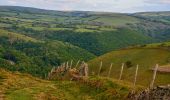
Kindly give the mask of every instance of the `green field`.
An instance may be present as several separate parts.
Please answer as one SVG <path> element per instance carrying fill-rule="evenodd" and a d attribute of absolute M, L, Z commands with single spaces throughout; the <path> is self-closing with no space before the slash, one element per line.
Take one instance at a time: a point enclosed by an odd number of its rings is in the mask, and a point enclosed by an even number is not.
<path fill-rule="evenodd" d="M 153 48 L 149 47 L 145 48 L 135 48 L 119 50 L 108 53 L 95 59 L 91 60 L 88 62 L 91 69 L 90 70 L 95 72 L 98 73 L 99 68 L 101 60 L 103 62 L 102 73 L 101 71 L 102 76 L 107 76 L 111 62 L 113 65 L 111 77 L 114 78 L 118 79 L 119 77 L 122 63 L 125 63 L 125 66 L 123 76 L 123 80 L 126 80 L 130 82 L 133 82 L 135 73 L 136 66 L 138 63 L 139 67 L 139 72 L 137 80 L 137 84 L 143 85 L 145 86 L 149 86 L 150 82 L 151 82 L 153 73 L 152 72 L 150 69 L 154 67 L 156 64 L 163 65 L 169 64 L 170 55 L 170 51 L 168 49 L 162 48 Z M 156 85 L 162 85 L 170 83 L 170 79 L 169 74 L 163 73 L 158 73 L 156 80 Z M 130 63 L 130 64 L 127 63 L 131 62 Z"/>
<path fill-rule="evenodd" d="M 139 17 L 146 19 L 153 20 L 153 21 L 162 22 L 168 24 L 170 24 L 170 20 L 169 15 L 170 17 L 170 12 L 168 11 L 165 11 L 161 12 L 147 12 L 137 13 L 133 15 Z"/>

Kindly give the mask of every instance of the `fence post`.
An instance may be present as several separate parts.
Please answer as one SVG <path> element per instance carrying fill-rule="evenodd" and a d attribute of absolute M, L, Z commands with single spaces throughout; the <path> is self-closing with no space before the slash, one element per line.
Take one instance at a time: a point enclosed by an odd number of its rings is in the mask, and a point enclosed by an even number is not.
<path fill-rule="evenodd" d="M 153 88 L 156 77 L 157 72 L 159 65 L 157 63 L 154 69 L 153 77 L 152 81 L 150 85 L 150 88 Z"/>
<path fill-rule="evenodd" d="M 70 66 L 70 70 L 72 68 L 73 60 L 71 60 Z"/>
<path fill-rule="evenodd" d="M 100 74 L 102 67 L 102 61 L 101 61 L 99 69 L 98 76 L 100 76 Z"/>
<path fill-rule="evenodd" d="M 69 62 L 67 60 L 66 65 L 66 71 L 69 67 Z"/>
<path fill-rule="evenodd" d="M 77 68 L 78 64 L 79 66 L 80 61 L 79 59 L 76 64 L 75 68 Z"/>
<path fill-rule="evenodd" d="M 122 78 L 123 71 L 124 67 L 124 63 L 122 63 L 122 65 L 120 73 L 119 80 L 123 79 Z"/>
<path fill-rule="evenodd" d="M 109 79 L 110 75 L 113 64 L 112 62 L 109 69 L 108 77 Z"/>
<path fill-rule="evenodd" d="M 47 76 L 45 72 L 45 76 L 44 78 L 45 80 Z"/>
<path fill-rule="evenodd" d="M 48 78 L 47 78 L 49 81 L 50 77 L 50 72 L 48 72 Z"/>
<path fill-rule="evenodd" d="M 134 89 L 135 89 L 137 78 L 138 73 L 138 69 L 139 65 L 137 63 L 136 69 L 134 81 L 134 85 L 133 83 Z"/>
<path fill-rule="evenodd" d="M 87 73 L 89 72 L 88 65 L 86 62 L 84 65 L 84 76 L 87 77 L 88 77 L 89 74 Z"/>
<path fill-rule="evenodd" d="M 55 68 L 54 66 L 51 70 L 51 73 L 53 73 L 55 69 Z"/>

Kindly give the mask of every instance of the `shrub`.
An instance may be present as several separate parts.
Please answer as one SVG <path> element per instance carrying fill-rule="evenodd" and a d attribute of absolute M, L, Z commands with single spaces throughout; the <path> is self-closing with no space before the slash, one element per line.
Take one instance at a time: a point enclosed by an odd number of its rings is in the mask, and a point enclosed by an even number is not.
<path fill-rule="evenodd" d="M 126 61 L 125 65 L 126 65 L 127 68 L 129 68 L 133 66 L 132 62 L 130 61 Z"/>

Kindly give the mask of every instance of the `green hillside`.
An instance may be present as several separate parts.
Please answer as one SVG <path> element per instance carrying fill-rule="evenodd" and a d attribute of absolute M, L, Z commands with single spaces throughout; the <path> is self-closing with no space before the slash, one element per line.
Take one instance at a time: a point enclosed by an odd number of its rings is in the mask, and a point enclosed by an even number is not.
<path fill-rule="evenodd" d="M 101 72 L 102 76 L 107 76 L 109 68 L 111 63 L 113 63 L 113 67 L 111 73 L 111 77 L 114 78 L 118 79 L 119 77 L 122 63 L 125 63 L 125 67 L 122 79 L 133 83 L 136 66 L 138 63 L 139 65 L 139 72 L 137 80 L 137 84 L 143 85 L 145 86 L 149 86 L 150 83 L 152 78 L 153 73 L 150 69 L 154 67 L 157 64 L 161 65 L 165 65 L 170 63 L 170 53 L 169 49 L 161 47 L 156 46 L 154 43 L 155 47 L 150 46 L 142 48 L 141 47 L 135 48 L 124 49 L 111 52 L 92 60 L 88 62 L 90 67 L 91 72 L 93 72 L 98 73 L 100 62 L 103 61 L 103 65 L 102 70 Z M 158 73 L 156 80 L 156 85 L 161 85 L 170 83 L 170 79 L 169 74 L 163 73 Z"/>
<path fill-rule="evenodd" d="M 163 12 L 146 12 L 136 13 L 134 14 L 135 16 L 147 19 L 154 21 L 158 21 L 163 23 L 170 24 L 170 17 L 169 19 L 170 15 L 170 12 L 169 11 L 165 11 Z"/>
<path fill-rule="evenodd" d="M 72 44 L 76 45 L 89 51 L 93 53 L 93 54 L 100 55 L 115 49 L 122 48 L 132 45 L 143 44 L 149 43 L 155 40 L 151 38 L 152 37 L 142 35 L 135 31 L 129 29 L 125 29 L 123 28 L 118 30 L 113 31 L 95 32 L 94 33 L 86 32 L 80 33 L 72 31 L 68 31 L 52 32 L 48 36 L 49 38 L 54 40 L 56 39 L 62 41 L 68 42 Z"/>
<path fill-rule="evenodd" d="M 132 88 L 129 83 L 125 82 L 119 82 L 115 80 L 112 80 L 104 78 L 99 78 L 101 79 L 95 78 L 91 78 L 86 82 L 66 81 L 50 81 L 39 79 L 27 74 L 23 74 L 16 72 L 14 73 L 0 69 L 0 99 L 11 100 L 64 100 L 68 99 L 71 100 L 90 100 L 111 100 L 116 99 L 120 100 L 121 99 L 125 99 Z M 140 88 L 136 88 L 136 89 L 141 90 L 141 86 Z"/>
<path fill-rule="evenodd" d="M 169 41 L 170 35 L 170 26 L 166 23 L 159 21 L 150 20 L 150 18 L 144 18 L 136 16 L 133 14 L 108 13 L 102 12 L 88 12 L 84 11 L 67 12 L 47 10 L 32 8 L 25 7 L 5 6 L 0 6 L 0 61 L 0 65 L 7 69 L 14 71 L 27 72 L 35 76 L 45 77 L 45 75 L 52 67 L 60 65 L 63 62 L 69 61 L 73 59 L 74 61 L 81 60 L 87 61 L 92 59 L 96 57 L 112 51 L 117 50 L 131 46 L 139 45 L 143 45 L 150 43 Z M 116 51 L 119 52 L 125 53 L 125 57 L 123 58 L 119 55 L 115 57 L 116 53 L 111 57 L 119 59 L 119 62 L 115 61 L 116 69 L 120 67 L 122 62 L 126 62 L 126 60 L 131 60 L 134 64 L 138 63 L 145 67 L 144 73 L 151 75 L 147 70 L 155 64 L 155 60 L 148 65 L 141 57 L 140 59 L 137 57 L 143 56 L 146 52 L 146 56 L 155 58 L 154 55 L 162 53 L 158 52 L 166 52 L 160 56 L 166 58 L 159 59 L 161 64 L 167 63 L 168 51 L 163 49 L 159 49 L 153 48 L 149 49 L 147 48 L 143 48 L 136 51 L 134 55 L 135 49 Z M 97 61 L 93 64 L 94 70 L 98 65 Z M 128 58 L 130 57 L 131 51 L 132 53 L 132 58 Z M 139 52 L 145 52 L 142 54 Z M 110 59 L 109 63 L 112 61 Z M 129 80 L 133 77 L 131 76 Z"/>
<path fill-rule="evenodd" d="M 148 87 L 152 79 L 153 72 L 152 69 L 157 63 L 161 66 L 166 65 L 170 65 L 170 41 L 170 29 L 170 12 L 147 12 L 130 14 L 126 13 L 111 13 L 101 12 L 79 11 L 61 11 L 47 10 L 27 7 L 9 6 L 0 6 L 0 100 L 69 100 L 127 100 L 127 96 L 134 88 L 133 83 L 137 63 L 139 66 L 139 70 L 137 80 L 136 92 Z M 157 76 L 155 81 L 155 85 L 166 85 L 170 83 L 170 73 L 162 72 L 157 72 Z M 70 68 L 63 67 L 66 61 L 73 69 L 78 60 L 88 62 L 89 70 L 89 77 L 82 78 L 82 69 L 86 73 L 88 71 L 86 64 L 82 64 L 80 68 L 70 70 Z M 123 62 L 125 64 L 122 77 L 122 80 L 118 80 L 122 64 Z M 108 77 L 109 69 L 112 62 L 113 66 L 111 71 L 110 78 Z M 101 60 L 103 65 L 100 74 L 98 74 Z M 46 79 L 53 79 L 57 79 L 52 81 Z M 72 75 L 69 79 L 69 74 L 74 74 Z"/>
<path fill-rule="evenodd" d="M 73 45 L 59 41 L 55 40 L 56 41 L 43 41 L 35 39 L 34 38 L 23 35 L 16 33 L 11 32 L 3 30 L 0 30 L 0 63 L 1 61 L 0 65 L 9 70 L 14 71 L 27 72 L 33 75 L 38 76 L 45 77 L 45 76 L 52 67 L 60 65 L 62 62 L 67 61 L 73 60 L 75 61 L 82 60 L 86 61 L 95 57 L 96 56 L 92 54 L 85 50 Z"/>
<path fill-rule="evenodd" d="M 87 50 L 95 55 L 101 55 L 110 51 L 126 47 L 133 45 L 151 43 L 161 41 L 165 41 L 169 40 L 170 34 L 169 36 L 170 28 L 167 24 L 146 19 L 138 17 L 132 14 L 109 13 L 101 12 L 88 12 L 84 11 L 66 12 L 46 10 L 33 8 L 24 7 L 6 6 L 0 6 L 0 28 L 6 30 L 26 35 L 27 36 L 32 37 L 39 40 L 57 40 L 67 42 Z"/>

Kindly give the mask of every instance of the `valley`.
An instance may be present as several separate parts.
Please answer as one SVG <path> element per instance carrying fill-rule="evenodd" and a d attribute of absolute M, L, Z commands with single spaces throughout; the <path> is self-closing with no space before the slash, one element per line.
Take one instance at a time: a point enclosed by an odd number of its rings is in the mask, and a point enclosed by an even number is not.
<path fill-rule="evenodd" d="M 156 12 L 122 13 L 101 12 L 83 11 L 63 11 L 47 10 L 35 8 L 15 6 L 0 6 L 0 99 L 11 100 L 88 100 L 128 100 L 128 95 L 132 92 L 139 93 L 143 90 L 148 88 L 153 78 L 153 74 L 156 64 L 159 64 L 157 75 L 155 81 L 154 86 L 164 86 L 170 84 L 170 73 L 165 71 L 164 66 L 168 69 L 170 64 L 170 12 Z M 50 80 L 47 77 L 53 68 L 58 68 L 64 64 L 68 63 L 72 68 L 73 70 L 80 71 L 81 64 L 84 60 L 88 65 L 88 79 L 75 81 L 76 80 L 71 81 L 72 78 L 60 80 L 54 78 Z M 139 67 L 138 74 L 137 76 L 135 90 L 133 85 L 135 72 L 137 64 Z M 122 63 L 124 65 L 124 69 L 122 72 L 121 80 L 119 80 Z M 68 74 L 58 73 L 64 76 Z M 109 70 L 111 75 L 108 76 Z M 110 67 L 112 62 L 112 70 Z M 102 66 L 100 65 L 102 61 Z"/>

